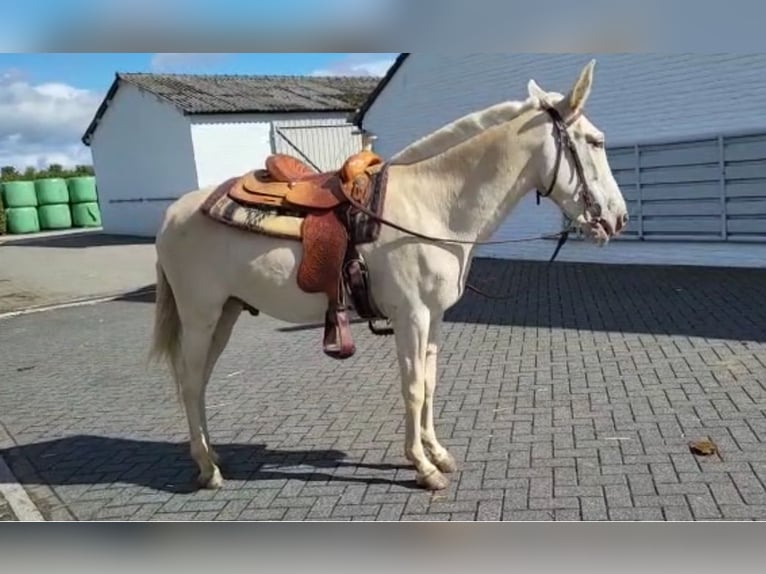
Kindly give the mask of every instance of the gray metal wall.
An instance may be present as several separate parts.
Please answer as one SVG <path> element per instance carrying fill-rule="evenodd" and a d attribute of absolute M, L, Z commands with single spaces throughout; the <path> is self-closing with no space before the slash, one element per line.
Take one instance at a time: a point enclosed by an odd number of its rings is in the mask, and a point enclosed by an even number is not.
<path fill-rule="evenodd" d="M 625 238 L 649 240 L 702 240 L 766 242 L 766 132 L 752 134 L 724 136 L 686 141 L 614 148 L 608 150 L 610 165 L 627 201 L 631 220 Z"/>

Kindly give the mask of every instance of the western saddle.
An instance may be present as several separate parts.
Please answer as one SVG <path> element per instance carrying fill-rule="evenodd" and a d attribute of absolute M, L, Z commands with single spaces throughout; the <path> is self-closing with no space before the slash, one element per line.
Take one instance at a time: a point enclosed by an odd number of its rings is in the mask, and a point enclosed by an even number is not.
<path fill-rule="evenodd" d="M 356 246 L 376 240 L 381 224 L 369 215 L 381 215 L 385 191 L 386 167 L 381 158 L 369 150 L 363 150 L 347 158 L 338 170 L 318 173 L 297 158 L 283 154 L 272 154 L 265 160 L 265 168 L 251 171 L 236 179 L 228 190 L 228 197 L 242 205 L 269 209 L 302 217 L 301 240 L 303 251 L 297 274 L 297 284 L 306 293 L 324 293 L 328 300 L 322 349 L 330 358 L 345 359 L 355 354 L 355 344 L 352 340 L 346 302 L 346 290 L 351 297 L 354 309 L 359 316 L 370 320 L 370 329 L 377 334 L 389 334 L 373 329 L 372 320 L 383 318 L 370 298 L 366 268 Z"/>

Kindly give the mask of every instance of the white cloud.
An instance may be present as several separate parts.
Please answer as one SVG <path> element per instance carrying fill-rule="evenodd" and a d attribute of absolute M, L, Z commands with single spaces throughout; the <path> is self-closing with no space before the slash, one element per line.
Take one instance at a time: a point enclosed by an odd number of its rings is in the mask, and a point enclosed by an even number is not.
<path fill-rule="evenodd" d="M 67 84 L 55 82 L 32 85 L 19 71 L 0 72 L 0 166 L 11 165 L 22 171 L 26 166 L 44 167 L 51 163 L 59 163 L 65 166 L 91 163 L 90 150 L 81 144 L 80 139 L 92 118 L 101 100 L 101 96 L 93 91 L 79 89 Z"/>
<path fill-rule="evenodd" d="M 378 54 L 353 54 L 332 64 L 327 68 L 313 71 L 310 75 L 317 76 L 371 76 L 380 77 L 384 76 L 394 61 L 396 57 L 382 57 Z"/>

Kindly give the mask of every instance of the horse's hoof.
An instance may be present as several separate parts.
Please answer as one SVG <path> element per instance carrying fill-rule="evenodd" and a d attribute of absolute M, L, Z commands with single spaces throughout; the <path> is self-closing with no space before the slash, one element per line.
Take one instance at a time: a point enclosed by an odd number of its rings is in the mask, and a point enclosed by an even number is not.
<path fill-rule="evenodd" d="M 427 475 L 416 474 L 416 484 L 419 486 L 428 490 L 443 490 L 448 486 L 449 480 L 437 469 L 435 469 Z"/>
<path fill-rule="evenodd" d="M 216 467 L 210 477 L 207 477 L 202 475 L 198 478 L 198 482 L 201 487 L 207 489 L 213 490 L 220 489 L 223 485 L 223 479 L 219 469 Z"/>
<path fill-rule="evenodd" d="M 446 473 L 448 474 L 456 472 L 458 470 L 458 466 L 453 456 L 449 453 L 445 451 L 445 454 L 440 458 L 432 460 L 433 462 L 442 473 Z"/>
<path fill-rule="evenodd" d="M 208 452 L 211 462 L 217 466 L 219 465 L 221 460 L 219 454 L 212 448 L 208 448 Z"/>

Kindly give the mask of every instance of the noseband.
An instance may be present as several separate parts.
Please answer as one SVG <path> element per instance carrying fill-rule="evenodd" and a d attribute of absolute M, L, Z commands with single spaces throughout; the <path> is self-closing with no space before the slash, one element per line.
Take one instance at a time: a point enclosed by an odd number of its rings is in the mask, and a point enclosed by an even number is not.
<path fill-rule="evenodd" d="M 589 212 L 596 217 L 600 216 L 600 209 L 597 214 L 591 213 L 594 207 L 601 207 L 596 202 L 585 175 L 582 163 L 576 148 L 568 132 L 566 123 L 556 109 L 552 107 L 546 107 L 545 110 L 552 119 L 554 126 L 554 138 L 556 142 L 557 152 L 553 173 L 553 177 L 547 189 L 544 193 L 537 191 L 538 201 L 540 196 L 547 197 L 552 193 L 556 184 L 562 157 L 564 153 L 564 147 L 569 150 L 574 164 L 576 174 L 582 187 L 582 193 L 585 212 Z"/>

